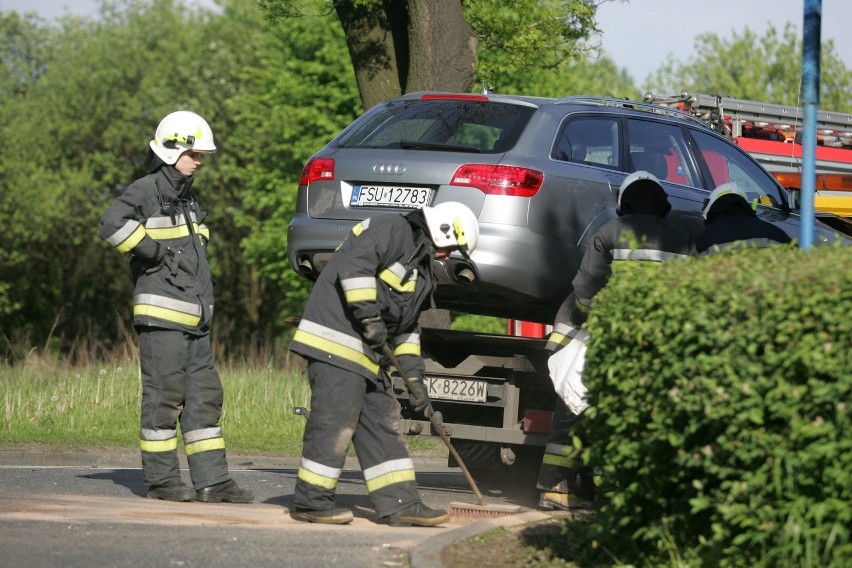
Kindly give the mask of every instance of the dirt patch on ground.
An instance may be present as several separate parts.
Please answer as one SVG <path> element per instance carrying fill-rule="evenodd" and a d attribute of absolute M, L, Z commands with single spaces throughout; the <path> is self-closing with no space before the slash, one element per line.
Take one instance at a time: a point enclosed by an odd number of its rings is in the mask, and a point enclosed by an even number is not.
<path fill-rule="evenodd" d="M 491 568 L 551 568 L 575 566 L 566 557 L 568 548 L 562 530 L 563 522 L 567 517 L 556 516 L 551 519 L 510 528 L 499 527 L 462 541 L 457 542 L 443 549 L 441 559 L 445 568 L 468 568 L 472 566 L 487 566 Z"/>

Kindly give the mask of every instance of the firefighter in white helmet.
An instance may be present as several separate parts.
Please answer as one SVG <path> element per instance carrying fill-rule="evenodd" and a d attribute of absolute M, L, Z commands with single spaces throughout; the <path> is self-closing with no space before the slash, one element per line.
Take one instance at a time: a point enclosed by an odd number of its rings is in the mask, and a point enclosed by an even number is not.
<path fill-rule="evenodd" d="M 422 414 L 431 406 L 429 396 L 423 380 L 425 369 L 420 350 L 420 327 L 417 320 L 422 310 L 430 307 L 435 283 L 432 260 L 449 256 L 454 249 L 467 256 L 475 249 L 480 235 L 477 218 L 469 208 L 459 202 L 447 202 L 405 214 L 397 213 L 376 216 L 357 223 L 317 279 L 289 349 L 308 359 L 308 374 L 312 393 L 291 517 L 300 521 L 343 525 L 353 519 L 352 511 L 335 504 L 335 492 L 350 442 L 354 445 L 379 520 L 395 526 L 434 526 L 448 521 L 447 511 L 432 509 L 423 504 L 417 487 L 413 465 L 403 434 L 396 429 L 400 409 L 381 353 L 386 343 L 395 353 L 404 376 L 412 378 L 408 403 L 412 411 Z"/>
<path fill-rule="evenodd" d="M 665 218 L 671 208 L 667 195 L 659 179 L 647 171 L 638 171 L 628 175 L 619 187 L 616 211 L 618 218 L 608 222 L 596 232 L 587 248 L 573 282 L 573 291 L 559 309 L 546 348 L 551 351 L 559 351 L 577 336 L 591 309 L 593 298 L 606 284 L 613 272 L 620 269 L 653 270 L 661 262 L 673 259 L 685 259 L 695 254 L 692 236 L 679 228 L 666 223 Z M 540 494 L 540 507 L 547 509 L 565 509 L 589 506 L 596 496 L 590 469 L 573 458 L 573 435 L 585 442 L 581 417 L 582 405 L 573 410 L 559 399 L 554 413 L 551 430 L 537 484 Z"/>
<path fill-rule="evenodd" d="M 129 256 L 134 287 L 133 325 L 139 336 L 142 391 L 140 443 L 144 482 L 149 486 L 148 497 L 173 501 L 250 502 L 254 499 L 251 489 L 238 486 L 229 475 L 220 423 L 224 393 L 210 347 L 210 326 L 214 303 L 212 278 L 207 258 L 208 227 L 205 223 L 206 213 L 198 203 L 192 184 L 204 156 L 217 150 L 209 124 L 195 112 L 177 111 L 162 119 L 150 143 L 143 176 L 128 186 L 102 216 L 99 235 L 121 253 Z M 177 425 L 179 421 L 193 487 L 182 483 L 177 452 Z"/>
<path fill-rule="evenodd" d="M 760 248 L 779 243 L 783 244 L 792 242 L 790 236 L 779 227 L 759 218 L 755 210 L 757 203 L 750 203 L 747 195 L 733 181 L 721 185 L 712 191 L 705 201 L 702 212 L 705 222 L 705 228 L 696 238 L 696 248 L 699 255 L 718 253 L 723 249 L 736 248 Z"/>

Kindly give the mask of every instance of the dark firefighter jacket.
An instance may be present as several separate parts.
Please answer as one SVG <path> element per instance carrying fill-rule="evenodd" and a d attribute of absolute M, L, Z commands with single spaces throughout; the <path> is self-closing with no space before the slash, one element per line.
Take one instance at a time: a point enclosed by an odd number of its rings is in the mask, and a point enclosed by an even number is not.
<path fill-rule="evenodd" d="M 779 243 L 790 243 L 791 239 L 788 234 L 779 227 L 763 220 L 759 219 L 753 209 L 741 197 L 734 195 L 726 195 L 719 199 L 708 212 L 708 220 L 705 228 L 696 238 L 696 249 L 699 254 L 713 254 L 726 248 L 737 247 L 747 248 L 751 247 L 760 248 Z"/>
<path fill-rule="evenodd" d="M 214 305 L 212 278 L 206 255 L 209 231 L 204 222 L 206 214 L 200 207 L 191 191 L 193 178 L 181 175 L 173 166 L 165 165 L 134 182 L 111 205 L 102 217 L 98 235 L 123 254 L 130 254 L 130 265 L 134 286 L 133 325 L 179 330 L 199 335 L 208 333 Z"/>
<path fill-rule="evenodd" d="M 423 378 L 425 370 L 420 350 L 420 328 L 417 322 L 423 303 L 431 300 L 434 287 L 434 277 L 431 266 L 432 252 L 431 242 L 425 235 L 425 222 L 421 211 L 403 215 L 399 214 L 385 215 L 367 219 L 356 225 L 317 279 L 290 347 L 295 353 L 347 369 L 373 381 L 379 375 L 380 356 L 363 341 L 361 319 L 381 315 L 388 332 L 388 340 L 403 369 L 409 376 Z"/>
<path fill-rule="evenodd" d="M 636 212 L 624 215 L 604 225 L 594 236 L 590 247 L 586 250 L 577 273 L 572 283 L 574 290 L 560 307 L 546 349 L 558 350 L 574 337 L 585 321 L 594 297 L 606 284 L 613 272 L 619 270 L 632 270 L 643 271 L 647 267 L 658 266 L 660 262 L 675 259 L 683 259 L 695 254 L 693 241 L 689 234 L 682 230 L 666 223 L 662 215 Z"/>

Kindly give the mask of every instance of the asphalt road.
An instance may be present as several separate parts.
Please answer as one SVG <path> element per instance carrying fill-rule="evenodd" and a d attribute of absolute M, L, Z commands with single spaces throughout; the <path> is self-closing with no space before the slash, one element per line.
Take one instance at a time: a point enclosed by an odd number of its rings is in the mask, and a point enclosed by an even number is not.
<path fill-rule="evenodd" d="M 349 462 L 337 488 L 338 504 L 352 508 L 356 519 L 347 526 L 325 526 L 295 522 L 288 516 L 295 480 L 297 459 L 229 457 L 233 479 L 254 489 L 257 499 L 251 504 L 174 503 L 147 499 L 137 454 L 95 454 L 19 453 L 0 450 L 0 567 L 140 567 L 290 566 L 303 568 L 400 566 L 418 568 L 439 565 L 440 547 L 487 527 L 488 514 L 454 518 L 441 528 L 391 527 L 377 523 L 356 461 Z M 476 504 L 476 499 L 460 470 L 447 468 L 444 460 L 414 458 L 424 502 L 434 507 L 450 508 L 451 503 Z M 481 486 L 487 505 L 520 506 L 522 512 L 535 507 L 528 488 L 498 489 Z M 505 521 L 529 515 L 497 515 Z M 182 470 L 185 481 L 190 482 L 187 470 Z"/>

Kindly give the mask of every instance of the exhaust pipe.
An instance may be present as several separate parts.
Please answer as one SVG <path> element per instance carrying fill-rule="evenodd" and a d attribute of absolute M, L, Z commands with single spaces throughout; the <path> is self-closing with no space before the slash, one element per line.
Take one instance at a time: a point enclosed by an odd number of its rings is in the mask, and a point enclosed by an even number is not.
<path fill-rule="evenodd" d="M 315 277 L 315 271 L 313 265 L 308 257 L 304 256 L 299 259 L 297 266 L 299 272 L 303 277 L 310 278 Z"/>
<path fill-rule="evenodd" d="M 433 262 L 433 266 L 437 280 L 439 284 L 453 284 L 465 286 L 472 284 L 479 280 L 478 274 L 474 264 L 463 260 L 453 258 L 451 259 L 441 259 Z"/>
<path fill-rule="evenodd" d="M 460 263 L 455 266 L 454 274 L 456 280 L 464 284 L 469 284 L 473 283 L 477 279 L 476 274 L 474 270 L 471 266 L 461 263 Z"/>

